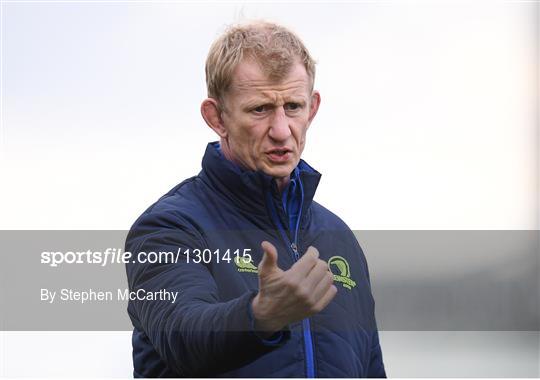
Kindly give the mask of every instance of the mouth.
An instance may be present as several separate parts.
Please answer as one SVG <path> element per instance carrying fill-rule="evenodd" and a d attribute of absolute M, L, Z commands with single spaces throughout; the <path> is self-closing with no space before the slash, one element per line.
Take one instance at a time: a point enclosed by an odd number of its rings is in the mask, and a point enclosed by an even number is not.
<path fill-rule="evenodd" d="M 268 156 L 269 160 L 275 163 L 281 163 L 285 162 L 289 160 L 292 154 L 291 150 L 287 148 L 275 148 L 277 149 L 273 149 L 266 151 L 266 155 Z"/>

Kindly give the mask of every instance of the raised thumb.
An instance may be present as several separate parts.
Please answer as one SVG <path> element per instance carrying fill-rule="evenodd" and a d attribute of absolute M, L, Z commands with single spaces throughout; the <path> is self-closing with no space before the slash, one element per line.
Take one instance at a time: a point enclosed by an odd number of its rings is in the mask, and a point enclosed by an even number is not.
<path fill-rule="evenodd" d="M 276 249 L 274 245 L 267 241 L 262 241 L 261 246 L 264 252 L 263 257 L 259 265 L 259 274 L 266 272 L 269 272 L 275 269 L 279 269 L 277 265 L 278 254 Z"/>

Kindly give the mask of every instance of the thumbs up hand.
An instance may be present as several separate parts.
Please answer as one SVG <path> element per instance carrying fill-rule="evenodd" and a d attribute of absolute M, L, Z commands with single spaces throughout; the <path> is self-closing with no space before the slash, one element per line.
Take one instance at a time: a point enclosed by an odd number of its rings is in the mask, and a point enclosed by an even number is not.
<path fill-rule="evenodd" d="M 258 267 L 259 283 L 259 292 L 252 301 L 252 308 L 258 330 L 266 332 L 268 337 L 291 322 L 299 321 L 317 313 L 324 309 L 337 293 L 337 289 L 333 283 L 333 276 L 328 267 L 326 262 L 320 259 L 318 250 L 314 247 L 309 247 L 305 254 L 288 270 L 284 271 L 278 267 L 277 262 L 278 254 L 276 249 L 271 243 L 264 241 L 261 245 L 264 252 L 263 257 Z"/>
<path fill-rule="evenodd" d="M 264 241 L 260 244 L 263 250 L 263 257 L 258 267 L 259 278 L 261 274 L 265 277 L 271 276 L 274 272 L 280 274 L 284 272 L 279 268 L 277 264 L 278 258 L 278 254 L 276 249 L 270 242 Z"/>

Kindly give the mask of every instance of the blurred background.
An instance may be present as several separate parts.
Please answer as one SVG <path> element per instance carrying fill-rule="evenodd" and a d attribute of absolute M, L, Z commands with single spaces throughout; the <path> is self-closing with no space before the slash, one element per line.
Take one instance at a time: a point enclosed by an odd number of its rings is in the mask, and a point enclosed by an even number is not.
<path fill-rule="evenodd" d="M 538 63 L 540 3 L 536 1 L 231 2 L 203 1 L 4 1 L 0 1 L 0 171 L 0 228 L 6 230 L 127 230 L 142 211 L 182 179 L 197 174 L 206 143 L 217 138 L 200 117 L 199 104 L 205 97 L 204 63 L 210 44 L 228 24 L 256 17 L 278 22 L 298 32 L 318 62 L 315 87 L 321 92 L 322 106 L 309 132 L 304 159 L 324 175 L 315 199 L 343 218 L 356 232 L 369 261 L 387 373 L 393 377 L 539 377 L 540 348 L 538 299 L 540 284 L 538 247 L 539 201 Z M 21 332 L 1 332 L 0 374 L 9 377 L 131 377 L 130 332 Z M 502 231 L 486 236 L 465 231 Z M 438 236 L 435 231 L 456 231 Z"/>

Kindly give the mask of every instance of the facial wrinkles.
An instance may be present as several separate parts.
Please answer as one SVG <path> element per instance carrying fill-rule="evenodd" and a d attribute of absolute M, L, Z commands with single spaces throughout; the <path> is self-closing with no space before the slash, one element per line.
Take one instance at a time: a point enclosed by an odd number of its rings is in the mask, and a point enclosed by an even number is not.
<path fill-rule="evenodd" d="M 306 101 L 305 90 L 307 87 L 307 82 L 304 80 L 297 80 L 279 84 L 271 83 L 267 81 L 257 80 L 241 80 L 234 86 L 237 93 L 244 94 L 242 104 L 245 106 L 253 106 L 258 104 L 258 102 L 263 101 L 278 107 L 282 106 L 290 100 L 288 99 L 301 100 Z"/>

